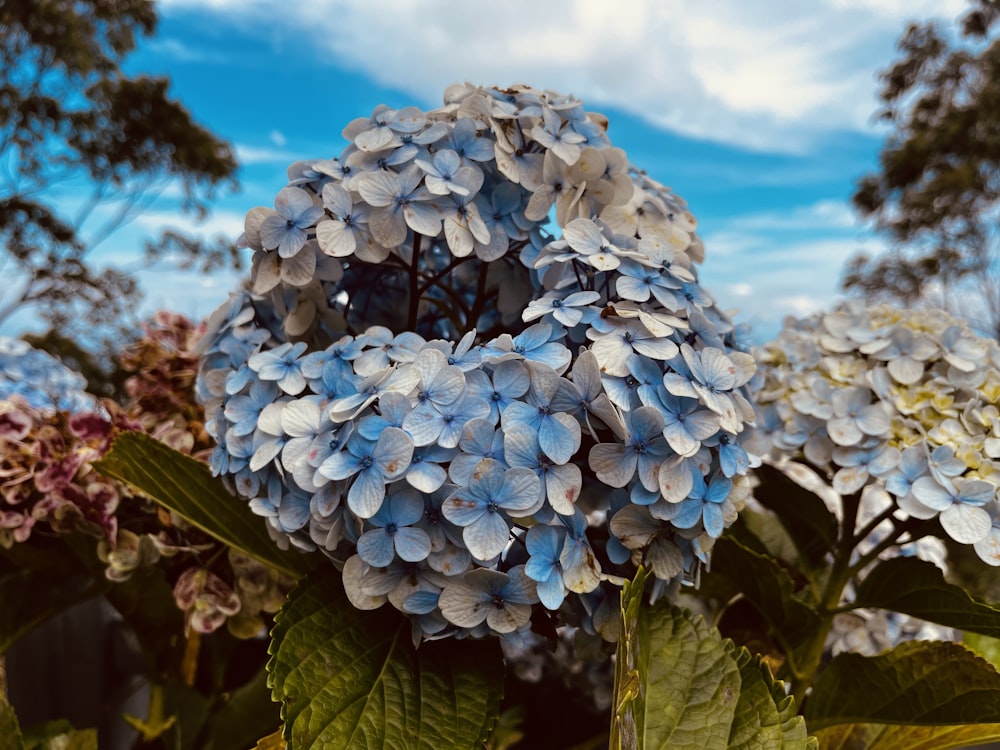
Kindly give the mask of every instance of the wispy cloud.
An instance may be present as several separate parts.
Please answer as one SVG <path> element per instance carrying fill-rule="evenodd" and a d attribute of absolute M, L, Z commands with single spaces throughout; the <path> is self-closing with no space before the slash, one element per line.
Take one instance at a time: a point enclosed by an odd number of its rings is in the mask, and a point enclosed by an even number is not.
<path fill-rule="evenodd" d="M 733 217 L 725 222 L 726 229 L 733 232 L 762 231 L 811 230 L 841 230 L 857 228 L 861 224 L 845 201 L 823 200 L 811 205 L 795 207 L 786 212 L 765 212 Z"/>
<path fill-rule="evenodd" d="M 193 47 L 174 37 L 161 37 L 152 39 L 148 44 L 151 50 L 162 55 L 183 63 L 219 62 L 224 59 L 220 54 L 205 49 Z"/>
<path fill-rule="evenodd" d="M 509 0 L 488 6 L 456 0 L 413 3 L 408 0 L 320 0 L 288 4 L 276 15 L 269 0 L 163 0 L 164 12 L 191 11 L 205 12 L 245 29 L 256 26 L 271 36 L 277 28 L 311 42 L 335 64 L 361 70 L 383 85 L 405 90 L 429 103 L 437 102 L 444 87 L 457 79 L 502 84 L 521 81 L 578 94 L 592 105 L 618 107 L 680 134 L 766 151 L 793 152 L 805 150 L 830 131 L 870 129 L 869 118 L 874 108 L 874 72 L 892 60 L 894 42 L 909 18 L 936 15 L 953 18 L 963 10 L 964 0 L 774 0 L 768 3 L 720 0 L 709 3 L 686 3 L 681 0 L 568 0 L 540 3 L 535 0 Z"/>
<path fill-rule="evenodd" d="M 236 144 L 235 148 L 238 160 L 244 165 L 259 164 L 288 164 L 301 157 L 292 152 L 281 148 L 262 147 L 245 144 Z"/>
<path fill-rule="evenodd" d="M 134 222 L 137 228 L 151 234 L 170 228 L 176 229 L 207 238 L 221 236 L 235 240 L 243 230 L 245 214 L 233 211 L 215 210 L 202 220 L 198 221 L 186 218 L 177 212 L 167 211 L 155 211 L 149 210 L 137 217 Z"/>

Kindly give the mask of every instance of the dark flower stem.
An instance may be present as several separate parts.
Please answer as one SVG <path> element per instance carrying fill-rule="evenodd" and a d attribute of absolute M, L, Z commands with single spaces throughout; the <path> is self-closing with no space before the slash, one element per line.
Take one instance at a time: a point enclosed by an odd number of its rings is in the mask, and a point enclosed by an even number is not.
<path fill-rule="evenodd" d="M 419 265 L 422 235 L 414 231 L 414 233 L 409 281 L 409 305 L 407 330 L 415 331 L 419 309 L 419 304 L 421 296 L 420 287 Z"/>
<path fill-rule="evenodd" d="M 488 268 L 488 264 L 482 263 L 480 266 L 475 297 L 475 301 L 467 319 L 465 327 L 467 331 L 475 328 L 482 313 L 486 298 L 486 293 L 485 295 Z"/>

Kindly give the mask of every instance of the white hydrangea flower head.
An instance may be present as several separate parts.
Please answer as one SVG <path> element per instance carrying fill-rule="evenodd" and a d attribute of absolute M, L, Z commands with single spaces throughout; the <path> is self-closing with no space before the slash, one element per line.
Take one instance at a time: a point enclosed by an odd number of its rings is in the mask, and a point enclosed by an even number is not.
<path fill-rule="evenodd" d="M 774 457 L 803 459 L 825 476 L 837 493 L 876 497 L 875 488 L 894 505 L 894 518 L 938 519 L 945 533 L 956 542 L 973 545 L 979 556 L 990 565 L 1000 565 L 1000 414 L 997 409 L 1000 379 L 1000 348 L 995 341 L 976 335 L 966 323 L 941 310 L 868 307 L 855 301 L 832 312 L 787 322 L 776 340 L 756 351 L 764 381 L 757 397 L 759 434 Z"/>

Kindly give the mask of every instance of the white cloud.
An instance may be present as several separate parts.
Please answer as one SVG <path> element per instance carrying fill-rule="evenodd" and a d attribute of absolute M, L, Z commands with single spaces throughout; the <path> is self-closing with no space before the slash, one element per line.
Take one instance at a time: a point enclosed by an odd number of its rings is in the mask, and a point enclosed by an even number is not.
<path fill-rule="evenodd" d="M 739 216 L 726 220 L 723 224 L 727 233 L 741 233 L 753 231 L 826 230 L 848 230 L 860 227 L 861 223 L 845 201 L 823 200 L 811 205 L 794 207 L 785 213 L 765 212 Z"/>
<path fill-rule="evenodd" d="M 149 43 L 150 48 L 158 53 L 172 58 L 177 61 L 186 63 L 193 62 L 217 62 L 222 59 L 220 55 L 203 49 L 196 49 L 174 37 L 152 39 Z"/>
<path fill-rule="evenodd" d="M 858 251 L 863 236 L 866 250 L 876 252 L 885 249 L 884 240 L 856 231 L 838 233 L 827 227 L 815 226 L 816 232 L 805 239 L 789 236 L 767 225 L 768 213 L 734 218 L 731 224 L 757 227 L 735 232 L 728 223 L 725 232 L 705 234 L 706 259 L 699 271 L 700 280 L 713 294 L 722 309 L 734 309 L 736 320 L 751 324 L 753 331 L 753 340 L 758 343 L 774 338 L 785 316 L 801 317 L 820 310 L 831 309 L 842 296 L 838 287 L 846 261 Z M 798 210 L 801 216 L 824 213 L 824 203 Z"/>
<path fill-rule="evenodd" d="M 276 29 L 325 49 L 336 64 L 358 69 L 384 85 L 410 92 L 427 104 L 436 103 L 446 85 L 459 79 L 497 85 L 520 82 L 578 94 L 592 106 L 616 106 L 684 135 L 726 142 L 753 149 L 789 152 L 805 150 L 830 130 L 866 130 L 874 108 L 874 72 L 892 61 L 894 42 L 910 18 L 958 15 L 965 4 L 960 0 L 773 0 L 767 4 L 730 0 L 688 4 L 679 0 L 557 0 L 510 0 L 488 6 L 456 0 L 325 0 L 288 4 L 276 15 L 269 0 L 167 0 L 161 0 L 164 11 L 191 10 L 216 14 L 234 25 L 272 35 Z"/>
<path fill-rule="evenodd" d="M 194 320 L 199 320 L 207 316 L 225 302 L 230 292 L 238 288 L 244 274 L 226 270 L 206 274 L 196 270 L 181 270 L 158 269 L 138 272 L 136 276 L 145 293 L 139 312 L 143 316 L 150 316 L 158 310 L 170 310 L 180 312 Z"/>
<path fill-rule="evenodd" d="M 245 144 L 235 144 L 237 159 L 244 165 L 257 164 L 288 164 L 300 157 L 293 152 L 280 148 L 258 147 Z"/>
<path fill-rule="evenodd" d="M 221 236 L 234 241 L 243 231 L 245 214 L 233 211 L 217 210 L 213 211 L 200 221 L 185 217 L 176 211 L 157 211 L 147 210 L 136 218 L 133 223 L 139 228 L 152 235 L 168 228 L 178 229 L 187 233 L 193 233 L 208 239 Z"/>

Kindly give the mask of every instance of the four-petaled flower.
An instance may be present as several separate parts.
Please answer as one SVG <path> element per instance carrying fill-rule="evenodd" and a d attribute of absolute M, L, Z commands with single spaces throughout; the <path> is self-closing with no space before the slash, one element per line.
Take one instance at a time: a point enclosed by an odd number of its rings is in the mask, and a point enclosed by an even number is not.
<path fill-rule="evenodd" d="M 508 543 L 510 536 L 509 516 L 527 515 L 537 505 L 540 492 L 540 480 L 533 471 L 523 468 L 504 469 L 503 465 L 493 459 L 483 459 L 475 468 L 469 485 L 455 490 L 442 504 L 442 512 L 447 519 L 463 528 L 463 538 L 469 550 L 476 559 L 489 560 L 502 552 Z"/>

